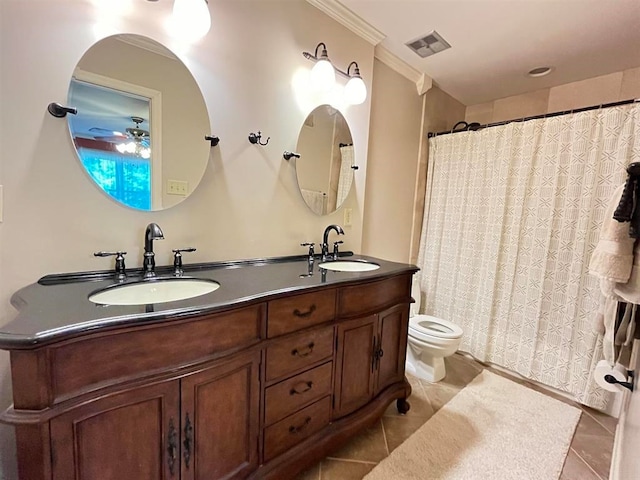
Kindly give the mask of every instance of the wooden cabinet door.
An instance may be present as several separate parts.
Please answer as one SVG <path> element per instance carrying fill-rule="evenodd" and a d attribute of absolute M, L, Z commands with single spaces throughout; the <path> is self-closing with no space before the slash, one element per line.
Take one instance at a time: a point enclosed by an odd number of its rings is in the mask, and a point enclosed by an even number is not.
<path fill-rule="evenodd" d="M 395 306 L 379 314 L 378 347 L 377 374 L 375 394 L 377 394 L 389 385 L 403 380 L 405 368 L 405 360 L 407 344 L 408 324 L 408 306 L 403 304 Z"/>
<path fill-rule="evenodd" d="M 180 454 L 179 431 L 180 426 L 179 403 L 179 380 L 173 380 L 98 399 L 79 406 L 51 420 L 52 471 L 54 480 L 167 480 L 178 479 L 180 474 Z"/>
<path fill-rule="evenodd" d="M 354 411 L 365 404 L 372 398 L 374 391 L 374 358 L 373 353 L 376 347 L 375 343 L 377 338 L 377 315 L 365 317 L 344 322 L 338 325 L 338 341 L 335 382 L 335 400 L 333 418 L 338 418 Z"/>
<path fill-rule="evenodd" d="M 183 378 L 181 391 L 182 405 L 182 480 L 209 480 L 245 478 L 258 464 L 259 408 L 259 374 L 260 352 L 238 355 L 222 365 L 209 368 Z"/>

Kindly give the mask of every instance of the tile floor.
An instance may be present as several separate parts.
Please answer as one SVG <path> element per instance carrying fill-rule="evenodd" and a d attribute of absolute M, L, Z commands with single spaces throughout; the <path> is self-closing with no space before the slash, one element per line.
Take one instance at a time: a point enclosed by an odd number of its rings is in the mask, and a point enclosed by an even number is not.
<path fill-rule="evenodd" d="M 413 390 L 410 400 L 411 410 L 404 416 L 397 414 L 394 402 L 389 406 L 381 420 L 340 449 L 300 475 L 294 480 L 360 480 L 393 450 L 405 440 L 463 388 L 484 368 L 567 403 L 582 409 L 583 412 L 571 445 L 560 480 L 607 480 L 608 476 L 615 429 L 617 420 L 592 409 L 580 405 L 534 384 L 481 364 L 460 354 L 456 354 L 446 359 L 447 375 L 443 381 L 433 384 L 409 377 Z"/>

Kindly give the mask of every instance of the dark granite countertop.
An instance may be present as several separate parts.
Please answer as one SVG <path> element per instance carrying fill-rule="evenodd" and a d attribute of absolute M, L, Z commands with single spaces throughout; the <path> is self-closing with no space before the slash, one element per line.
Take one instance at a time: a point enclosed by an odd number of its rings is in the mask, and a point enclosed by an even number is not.
<path fill-rule="evenodd" d="M 65 338 L 117 326 L 147 322 L 169 321 L 187 316 L 209 313 L 288 292 L 303 293 L 308 290 L 391 275 L 418 271 L 414 265 L 392 262 L 345 252 L 339 260 L 362 260 L 380 264 L 380 269 L 364 272 L 338 272 L 319 269 L 317 259 L 310 276 L 306 256 L 301 256 L 189 265 L 184 266 L 184 277 L 210 279 L 219 282 L 221 287 L 210 293 L 189 299 L 146 305 L 97 305 L 87 299 L 93 293 L 118 283 L 111 272 L 104 271 L 53 275 L 44 277 L 39 282 L 20 289 L 10 299 L 19 312 L 16 318 L 0 329 L 0 348 L 5 350 L 31 348 Z M 170 267 L 157 267 L 158 278 L 172 276 Z M 129 272 L 126 282 L 140 281 L 141 270 Z"/>

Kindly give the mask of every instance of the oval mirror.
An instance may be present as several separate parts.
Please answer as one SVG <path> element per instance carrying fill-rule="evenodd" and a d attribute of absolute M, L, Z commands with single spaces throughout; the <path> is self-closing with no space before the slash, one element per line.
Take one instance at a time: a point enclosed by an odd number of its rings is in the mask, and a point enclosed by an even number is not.
<path fill-rule="evenodd" d="M 211 146 L 203 137 L 210 134 L 209 118 L 203 96 L 195 80 L 187 68 L 171 51 L 152 39 L 132 34 L 119 34 L 101 40 L 88 49 L 76 67 L 69 88 L 68 105 L 77 109 L 77 115 L 67 115 L 70 131 L 80 162 L 96 185 L 113 199 L 129 207 L 142 210 L 162 210 L 180 203 L 197 187 L 205 171 Z"/>
<path fill-rule="evenodd" d="M 300 156 L 296 161 L 296 169 L 298 185 L 301 194 L 305 202 L 313 212 L 319 215 L 324 215 L 332 213 L 340 207 L 349 193 L 353 179 L 354 169 L 354 150 L 352 136 L 346 120 L 339 110 L 329 105 L 321 105 L 313 110 L 306 119 L 300 131 L 296 149 Z"/>

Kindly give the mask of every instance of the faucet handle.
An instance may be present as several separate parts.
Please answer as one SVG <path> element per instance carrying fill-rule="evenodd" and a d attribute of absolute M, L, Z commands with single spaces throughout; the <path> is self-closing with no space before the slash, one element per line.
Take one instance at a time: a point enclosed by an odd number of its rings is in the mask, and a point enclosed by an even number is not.
<path fill-rule="evenodd" d="M 306 243 L 301 243 L 300 246 L 307 246 L 309 247 L 308 254 L 308 259 L 311 263 L 313 261 L 315 253 L 314 250 L 315 243 L 313 242 L 304 242 Z"/>
<path fill-rule="evenodd" d="M 341 240 L 339 241 L 335 241 L 333 245 L 333 259 L 336 261 L 339 255 L 339 245 L 345 243 Z"/>
<path fill-rule="evenodd" d="M 94 256 L 98 257 L 102 257 L 115 256 L 115 272 L 117 279 L 122 280 L 126 277 L 125 264 L 124 256 L 128 253 L 123 251 L 109 252 L 101 251 L 96 253 L 95 251 Z"/>
<path fill-rule="evenodd" d="M 196 247 L 186 247 L 188 248 L 173 249 L 172 251 L 174 254 L 174 275 L 181 276 L 184 272 L 182 266 L 182 252 L 192 252 L 196 251 Z"/>

